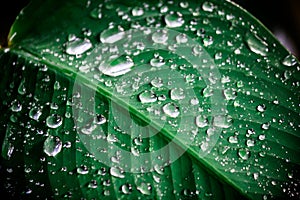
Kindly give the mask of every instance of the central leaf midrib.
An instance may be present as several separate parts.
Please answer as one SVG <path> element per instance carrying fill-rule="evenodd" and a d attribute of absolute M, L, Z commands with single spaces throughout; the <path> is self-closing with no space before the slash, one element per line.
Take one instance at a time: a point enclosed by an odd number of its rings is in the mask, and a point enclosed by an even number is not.
<path fill-rule="evenodd" d="M 125 109 L 129 109 L 131 114 L 145 122 L 149 121 L 145 115 L 126 102 L 114 95 L 108 90 L 104 87 L 100 85 L 101 84 L 97 85 L 92 82 L 80 73 L 62 65 L 55 63 L 55 64 L 48 60 L 40 58 L 38 54 L 27 49 L 22 47 L 18 49 L 10 49 L 10 52 L 14 53 L 18 55 L 22 55 L 26 59 L 30 58 L 34 61 L 39 62 L 46 65 L 55 72 L 64 73 L 68 72 L 73 74 L 72 77 L 73 79 L 75 75 L 79 79 L 81 83 L 89 83 L 84 85 L 98 92 L 102 95 L 114 102 Z M 151 125 L 154 129 L 159 130 L 161 134 L 169 140 L 173 140 L 181 149 L 183 146 L 186 151 L 193 159 L 195 161 L 201 165 L 210 174 L 218 178 L 218 180 L 232 186 L 236 190 L 241 194 L 251 200 L 249 193 L 245 193 L 240 187 L 228 178 L 221 173 L 223 172 L 218 171 L 217 168 L 211 165 L 204 159 L 200 158 L 195 150 L 186 145 L 176 138 L 176 136 L 163 127 L 159 126 L 155 121 L 151 121 Z"/>

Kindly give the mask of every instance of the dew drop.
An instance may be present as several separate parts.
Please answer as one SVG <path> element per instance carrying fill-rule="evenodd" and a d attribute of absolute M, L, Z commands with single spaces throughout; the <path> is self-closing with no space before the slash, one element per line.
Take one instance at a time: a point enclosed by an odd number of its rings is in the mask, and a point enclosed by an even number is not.
<path fill-rule="evenodd" d="M 291 54 L 287 55 L 282 61 L 282 64 L 289 67 L 294 66 L 297 62 L 295 56 Z"/>
<path fill-rule="evenodd" d="M 200 115 L 195 118 L 195 122 L 197 126 L 197 127 L 202 128 L 206 127 L 207 125 L 208 127 L 208 119 L 205 117 L 201 115 Z"/>
<path fill-rule="evenodd" d="M 121 26 L 115 27 L 117 26 L 113 26 L 101 32 L 100 37 L 100 41 L 103 43 L 114 43 L 124 38 L 125 37 L 125 33 L 124 30 Z"/>
<path fill-rule="evenodd" d="M 255 34 L 252 34 L 248 32 L 245 37 L 246 42 L 251 51 L 257 54 L 262 56 L 266 56 L 267 55 L 269 51 L 267 43 L 260 38 Z"/>
<path fill-rule="evenodd" d="M 78 55 L 82 54 L 92 48 L 92 44 L 89 39 L 84 38 L 86 39 L 74 38 L 76 39 L 67 42 L 66 45 L 66 53 L 70 55 Z"/>
<path fill-rule="evenodd" d="M 230 136 L 228 139 L 229 143 L 233 144 L 237 144 L 238 143 L 238 139 L 237 136 Z"/>
<path fill-rule="evenodd" d="M 164 57 L 159 56 L 152 58 L 150 61 L 150 65 L 154 67 L 160 67 L 166 64 L 165 63 L 165 62 L 163 58 Z"/>
<path fill-rule="evenodd" d="M 157 96 L 152 92 L 147 90 L 143 92 L 138 95 L 139 99 L 141 102 L 142 103 L 153 103 L 157 101 Z"/>
<path fill-rule="evenodd" d="M 63 120 L 62 117 L 56 114 L 54 114 L 52 115 L 47 117 L 46 119 L 46 123 L 49 128 L 57 128 L 62 125 Z"/>
<path fill-rule="evenodd" d="M 188 38 L 186 34 L 181 33 L 177 35 L 175 39 L 176 39 L 176 41 L 178 44 L 182 43 L 186 43 L 188 40 Z"/>
<path fill-rule="evenodd" d="M 153 42 L 160 44 L 161 44 L 165 43 L 168 39 L 168 35 L 166 30 L 158 30 L 158 31 L 152 34 L 152 38 Z"/>
<path fill-rule="evenodd" d="M 250 139 L 246 140 L 246 143 L 247 147 L 253 147 L 255 145 L 255 141 Z"/>
<path fill-rule="evenodd" d="M 101 19 L 102 17 L 102 13 L 101 8 L 95 8 L 90 12 L 90 16 L 95 19 Z"/>
<path fill-rule="evenodd" d="M 123 75 L 131 71 L 134 64 L 133 60 L 128 56 L 122 55 L 113 61 L 108 65 L 101 65 L 99 66 L 99 70 L 104 74 L 112 77 L 116 77 L 122 75 Z"/>
<path fill-rule="evenodd" d="M 77 168 L 77 172 L 78 174 L 82 174 L 83 175 L 88 174 L 89 171 L 87 166 L 85 165 L 81 165 L 81 166 Z"/>
<path fill-rule="evenodd" d="M 165 104 L 162 108 L 165 114 L 172 118 L 174 118 L 178 117 L 180 113 L 179 108 L 177 105 L 171 102 L 166 104 Z"/>
<path fill-rule="evenodd" d="M 181 14 L 179 13 L 172 13 L 174 14 L 170 14 L 166 15 L 164 19 L 165 19 L 165 24 L 166 22 L 167 27 L 173 28 L 180 27 L 184 24 L 184 21 Z"/>
<path fill-rule="evenodd" d="M 223 94 L 226 100 L 234 100 L 237 96 L 237 94 L 235 90 L 231 88 L 229 88 L 224 90 L 223 89 Z"/>
<path fill-rule="evenodd" d="M 18 92 L 20 95 L 24 95 L 26 92 L 25 82 L 25 78 L 23 79 L 22 80 L 18 88 Z"/>
<path fill-rule="evenodd" d="M 213 89 L 209 87 L 207 87 L 203 89 L 202 92 L 203 96 L 205 97 L 209 97 L 213 95 Z"/>
<path fill-rule="evenodd" d="M 99 125 L 106 123 L 107 120 L 105 116 L 101 114 L 97 114 L 95 118 L 94 119 L 94 123 L 98 124 Z"/>
<path fill-rule="evenodd" d="M 121 189 L 122 193 L 126 194 L 130 194 L 132 192 L 132 188 L 131 184 L 125 184 L 121 186 Z"/>
<path fill-rule="evenodd" d="M 88 188 L 96 189 L 98 186 L 97 181 L 95 180 L 91 180 L 89 184 L 88 183 Z"/>
<path fill-rule="evenodd" d="M 185 98 L 185 94 L 183 89 L 181 88 L 173 88 L 175 89 L 171 89 L 170 92 L 170 96 L 172 100 L 181 100 Z"/>
<path fill-rule="evenodd" d="M 262 112 L 264 112 L 266 110 L 266 106 L 263 104 L 261 104 L 256 107 L 257 111 Z"/>
<path fill-rule="evenodd" d="M 59 137 L 55 136 L 48 136 L 46 140 L 44 142 L 43 149 L 45 153 L 49 156 L 55 157 L 53 156 L 55 156 L 59 153 L 61 152 L 62 146 L 62 142 Z"/>
<path fill-rule="evenodd" d="M 240 148 L 238 151 L 238 156 L 243 160 L 248 160 L 250 156 L 250 151 L 249 150 L 244 148 Z"/>

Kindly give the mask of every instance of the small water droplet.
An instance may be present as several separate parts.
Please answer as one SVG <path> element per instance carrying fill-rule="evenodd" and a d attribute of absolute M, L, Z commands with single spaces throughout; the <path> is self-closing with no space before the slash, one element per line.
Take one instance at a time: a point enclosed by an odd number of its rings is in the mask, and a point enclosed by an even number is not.
<path fill-rule="evenodd" d="M 132 185 L 130 184 L 125 184 L 121 186 L 121 189 L 122 193 L 126 194 L 130 194 L 132 191 Z"/>
<path fill-rule="evenodd" d="M 165 104 L 162 108 L 165 114 L 169 116 L 170 117 L 174 118 L 178 117 L 180 113 L 179 108 L 175 103 L 170 102 L 170 103 Z"/>
<path fill-rule="evenodd" d="M 138 95 L 139 99 L 141 102 L 142 103 L 152 103 L 157 101 L 157 96 L 152 92 L 147 90 L 143 92 Z"/>
<path fill-rule="evenodd" d="M 99 125 L 106 123 L 107 120 L 105 116 L 101 114 L 97 114 L 95 118 L 94 119 L 94 123 L 98 124 Z"/>
<path fill-rule="evenodd" d="M 104 74 L 110 76 L 115 77 L 126 74 L 127 73 L 131 71 L 134 64 L 133 60 L 128 56 L 122 55 L 107 65 L 101 65 L 99 66 L 99 70 Z"/>
<path fill-rule="evenodd" d="M 248 149 L 244 148 L 240 148 L 238 151 L 238 156 L 243 160 L 248 160 L 250 156 L 250 151 Z"/>
<path fill-rule="evenodd" d="M 258 139 L 262 141 L 263 140 L 265 140 L 266 136 L 263 134 L 262 134 L 258 136 Z"/>
<path fill-rule="evenodd" d="M 88 183 L 88 188 L 96 189 L 98 186 L 98 184 L 96 180 L 91 180 L 89 184 Z"/>
<path fill-rule="evenodd" d="M 46 119 L 46 123 L 49 128 L 57 128 L 62 125 L 63 120 L 62 117 L 56 114 L 54 114 L 52 115 L 47 117 Z"/>
<path fill-rule="evenodd" d="M 259 176 L 259 173 L 253 173 L 253 176 L 254 180 L 257 180 Z"/>
<path fill-rule="evenodd" d="M 165 62 L 162 56 L 157 56 L 155 57 L 150 60 L 150 65 L 154 67 L 160 67 L 166 64 L 165 63 Z"/>
<path fill-rule="evenodd" d="M 203 89 L 202 92 L 203 96 L 205 97 L 209 97 L 213 95 L 213 89 L 209 87 L 207 87 Z"/>
<path fill-rule="evenodd" d="M 223 94 L 226 100 L 233 100 L 237 97 L 237 93 L 236 90 L 232 89 L 233 88 L 230 88 L 223 90 Z"/>
<path fill-rule="evenodd" d="M 270 123 L 263 123 L 261 127 L 263 130 L 268 130 L 270 126 Z"/>
<path fill-rule="evenodd" d="M 208 119 L 205 117 L 201 115 L 200 115 L 196 117 L 195 120 L 196 125 L 200 128 L 204 128 L 204 127 L 208 126 Z"/>
<path fill-rule="evenodd" d="M 120 26 L 113 26 L 101 32 L 100 37 L 100 41 L 103 43 L 114 43 L 124 38 L 125 37 L 125 33 L 123 28 Z"/>
<path fill-rule="evenodd" d="M 150 183 L 146 183 L 142 182 L 141 184 L 137 186 L 137 190 L 139 190 L 142 194 L 146 195 L 150 195 L 152 191 L 152 187 L 151 187 Z"/>
<path fill-rule="evenodd" d="M 247 44 L 251 51 L 257 54 L 262 56 L 266 56 L 267 55 L 269 51 L 268 46 L 269 45 L 255 34 L 253 33 L 249 33 L 249 32 L 245 35 L 245 39 Z"/>
<path fill-rule="evenodd" d="M 62 142 L 59 137 L 55 136 L 48 136 L 46 140 L 44 142 L 43 149 L 45 153 L 49 156 L 53 156 L 53 157 L 57 155 L 57 154 L 61 152 L 62 146 Z"/>
<path fill-rule="evenodd" d="M 123 170 L 117 167 L 111 167 L 110 170 L 110 174 L 115 177 L 120 178 L 124 178 L 125 176 Z"/>
<path fill-rule="evenodd" d="M 25 82 L 25 78 L 21 80 L 23 81 L 20 82 L 20 84 L 18 88 L 18 92 L 20 95 L 24 95 L 26 92 Z"/>
<path fill-rule="evenodd" d="M 203 40 L 204 47 L 205 45 L 206 47 L 212 45 L 213 43 L 213 37 L 209 36 L 210 37 L 205 37 Z"/>
<path fill-rule="evenodd" d="M 176 41 L 178 44 L 182 43 L 186 43 L 188 40 L 188 38 L 186 34 L 181 33 L 177 35 L 175 39 L 176 39 Z"/>
<path fill-rule="evenodd" d="M 294 55 L 290 54 L 288 55 L 282 60 L 282 64 L 289 67 L 294 66 L 297 62 L 297 61 Z"/>
<path fill-rule="evenodd" d="M 233 144 L 237 144 L 238 142 L 238 137 L 236 136 L 230 136 L 228 139 L 229 143 Z"/>
<path fill-rule="evenodd" d="M 76 39 L 67 42 L 66 45 L 66 53 L 70 55 L 79 55 L 84 53 L 90 49 L 92 48 L 92 44 L 89 39 L 85 38 L 84 39 L 78 38 L 74 38 Z"/>
<path fill-rule="evenodd" d="M 172 100 L 181 100 L 185 98 L 185 94 L 183 89 L 181 88 L 174 88 L 170 90 L 170 96 Z"/>
<path fill-rule="evenodd" d="M 255 145 L 255 141 L 250 139 L 246 140 L 246 143 L 247 147 L 253 147 Z"/>
<path fill-rule="evenodd" d="M 167 27 L 173 28 L 180 27 L 184 24 L 184 21 L 182 17 L 182 14 L 181 14 L 177 12 L 177 13 L 170 14 L 166 15 L 164 19 L 165 19 L 165 24 L 166 22 Z"/>
<path fill-rule="evenodd" d="M 102 17 L 102 13 L 101 8 L 95 8 L 90 12 L 90 16 L 95 19 L 101 19 Z"/>
<path fill-rule="evenodd" d="M 152 34 L 152 38 L 153 42 L 160 44 L 161 44 L 165 43 L 168 39 L 168 35 L 166 30 L 160 30 L 156 31 L 156 32 Z"/>

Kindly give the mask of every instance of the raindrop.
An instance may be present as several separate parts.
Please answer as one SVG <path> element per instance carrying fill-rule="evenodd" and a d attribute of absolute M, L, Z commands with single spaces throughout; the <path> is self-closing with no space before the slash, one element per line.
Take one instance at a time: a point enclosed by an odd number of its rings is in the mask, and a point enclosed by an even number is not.
<path fill-rule="evenodd" d="M 262 134 L 258 136 L 258 139 L 262 141 L 263 140 L 265 140 L 266 136 L 263 134 Z"/>
<path fill-rule="evenodd" d="M 164 113 L 170 117 L 174 118 L 178 117 L 180 113 L 179 108 L 177 105 L 171 102 L 166 104 L 165 104 L 162 109 L 163 109 Z"/>
<path fill-rule="evenodd" d="M 18 88 L 18 92 L 20 95 L 24 95 L 26 92 L 25 82 L 25 78 L 23 79 L 22 80 Z"/>
<path fill-rule="evenodd" d="M 110 174 L 115 177 L 120 178 L 124 178 L 125 176 L 123 170 L 122 170 L 119 168 L 115 167 L 111 167 L 110 170 Z"/>
<path fill-rule="evenodd" d="M 46 140 L 44 142 L 43 149 L 45 153 L 49 156 L 53 156 L 53 157 L 57 155 L 61 151 L 62 147 L 62 142 L 59 137 L 55 136 L 48 136 Z"/>
<path fill-rule="evenodd" d="M 261 128 L 264 130 L 268 130 L 270 126 L 270 123 L 265 123 L 263 124 L 262 124 Z"/>
<path fill-rule="evenodd" d="M 255 145 L 255 141 L 253 140 L 248 139 L 247 141 L 246 139 L 246 145 L 249 147 L 253 147 Z"/>
<path fill-rule="evenodd" d="M 74 38 L 76 39 L 67 42 L 66 45 L 66 53 L 70 55 L 78 55 L 82 54 L 92 48 L 92 44 L 89 39 L 84 38 L 86 39 Z"/>
<path fill-rule="evenodd" d="M 294 66 L 297 62 L 295 56 L 291 54 L 288 55 L 283 59 L 282 64 L 289 67 Z"/>
<path fill-rule="evenodd" d="M 115 27 L 116 26 L 112 27 L 111 27 L 103 31 L 100 35 L 100 41 L 103 43 L 114 43 L 124 38 L 125 37 L 125 33 L 124 30 L 121 26 Z"/>
<path fill-rule="evenodd" d="M 137 190 L 139 190 L 142 194 L 149 195 L 151 194 L 152 188 L 150 184 L 151 183 L 143 183 L 145 182 L 141 183 L 141 184 L 137 186 Z"/>
<path fill-rule="evenodd" d="M 102 13 L 101 8 L 95 8 L 90 12 L 90 16 L 95 19 L 101 19 L 102 17 Z"/>
<path fill-rule="evenodd" d="M 206 151 L 208 149 L 209 145 L 207 142 L 203 142 L 200 146 L 200 147 L 202 151 Z"/>
<path fill-rule="evenodd" d="M 161 44 L 165 43 L 168 39 L 168 35 L 166 30 L 158 30 L 158 31 L 152 34 L 152 38 L 153 42 L 160 44 Z"/>
<path fill-rule="evenodd" d="M 243 160 L 248 160 L 250 156 L 250 151 L 249 150 L 244 148 L 240 148 L 238 151 L 238 156 Z"/>
<path fill-rule="evenodd" d="M 253 176 L 254 180 L 257 180 L 259 176 L 259 173 L 253 173 Z"/>
<path fill-rule="evenodd" d="M 56 114 L 54 114 L 52 115 L 47 117 L 46 119 L 46 123 L 49 128 L 57 128 L 61 125 L 62 125 L 63 120 L 62 117 Z"/>
<path fill-rule="evenodd" d="M 138 95 L 139 99 L 141 102 L 142 103 L 152 103 L 157 101 L 157 96 L 152 92 L 147 90 L 143 92 Z"/>
<path fill-rule="evenodd" d="M 208 119 L 205 117 L 201 115 L 200 115 L 196 117 L 195 120 L 196 125 L 200 128 L 204 128 L 204 127 L 208 126 Z"/>
<path fill-rule="evenodd" d="M 121 189 L 122 193 L 126 194 L 130 194 L 132 192 L 132 188 L 131 184 L 125 184 L 121 186 Z"/>
<path fill-rule="evenodd" d="M 136 7 L 132 9 L 132 15 L 135 16 L 141 16 L 145 13 L 144 12 L 143 8 L 139 7 Z"/>
<path fill-rule="evenodd" d="M 90 188 L 94 189 L 98 187 L 97 181 L 95 180 L 91 180 L 89 184 L 88 183 L 88 188 Z"/>
<path fill-rule="evenodd" d="M 212 45 L 213 43 L 213 39 L 210 35 L 209 37 L 205 37 L 203 40 L 204 47 L 205 45 L 206 47 Z"/>
<path fill-rule="evenodd" d="M 172 100 L 181 100 L 185 98 L 184 90 L 181 88 L 173 88 L 175 89 L 171 89 L 170 92 L 170 96 Z"/>
<path fill-rule="evenodd" d="M 38 121 L 40 116 L 42 115 L 42 112 L 40 108 L 34 107 L 30 109 L 29 113 L 29 117 L 34 120 Z"/>
<path fill-rule="evenodd" d="M 131 71 L 134 64 L 133 60 L 128 56 L 123 55 L 112 61 L 108 66 L 107 64 L 101 65 L 99 66 L 99 70 L 104 74 L 110 76 L 115 77 L 126 74 L 127 73 Z"/>
<path fill-rule="evenodd" d="M 246 42 L 251 51 L 257 54 L 262 56 L 266 56 L 267 55 L 269 51 L 267 43 L 260 38 L 255 34 L 250 33 L 248 32 L 245 37 Z"/>
<path fill-rule="evenodd" d="M 165 19 L 165 24 L 166 22 L 167 27 L 173 28 L 180 27 L 184 24 L 184 21 L 182 17 L 182 14 L 178 13 L 172 13 L 174 14 L 170 14 L 166 15 L 164 19 Z"/>
<path fill-rule="evenodd" d="M 81 129 L 81 133 L 88 135 L 89 135 L 98 127 L 95 125 L 91 125 L 89 124 L 87 125 Z"/>
<path fill-rule="evenodd" d="M 203 89 L 202 92 L 203 96 L 205 97 L 209 97 L 213 95 L 213 89 L 209 87 L 207 87 Z"/>

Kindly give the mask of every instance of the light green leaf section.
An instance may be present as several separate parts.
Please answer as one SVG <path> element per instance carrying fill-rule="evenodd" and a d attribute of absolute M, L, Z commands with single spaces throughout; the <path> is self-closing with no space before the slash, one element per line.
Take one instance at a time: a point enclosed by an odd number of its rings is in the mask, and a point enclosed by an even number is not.
<path fill-rule="evenodd" d="M 1 102 L 0 133 L 1 151 L 0 174 L 2 178 L 1 191 L 15 197 L 29 198 L 72 199 L 267 199 L 299 198 L 300 170 L 299 89 L 300 65 L 296 58 L 287 51 L 263 25 L 239 6 L 227 1 L 159 1 L 129 2 L 116 0 L 96 1 L 62 1 L 50 0 L 42 1 L 33 0 L 19 15 L 9 33 L 9 47 L 0 51 L 1 78 L 0 82 Z"/>

